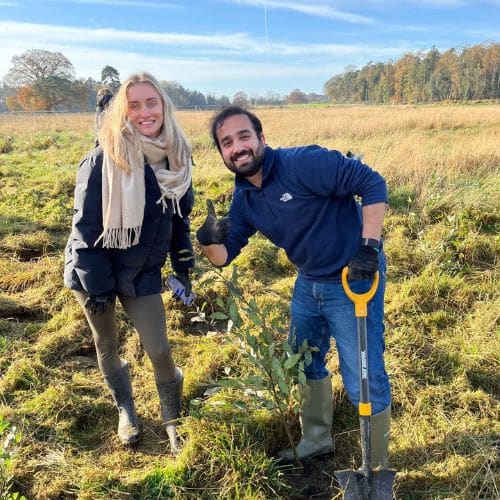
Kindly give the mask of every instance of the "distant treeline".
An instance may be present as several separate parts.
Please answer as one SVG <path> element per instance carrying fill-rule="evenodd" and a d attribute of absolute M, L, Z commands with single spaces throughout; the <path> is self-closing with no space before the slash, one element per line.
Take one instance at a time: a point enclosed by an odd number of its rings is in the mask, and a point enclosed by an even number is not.
<path fill-rule="evenodd" d="M 434 47 L 428 52 L 406 54 L 396 62 L 378 63 L 370 62 L 359 70 L 352 66 L 347 66 L 345 72 L 333 77 L 324 84 L 324 94 L 306 93 L 296 88 L 286 95 L 269 92 L 264 96 L 249 95 L 243 91 L 236 92 L 233 96 L 216 96 L 185 88 L 176 81 L 164 81 L 160 83 L 178 108 L 211 108 L 234 104 L 245 106 L 317 103 L 321 102 L 410 103 L 424 103 L 448 100 L 463 101 L 500 98 L 500 44 L 491 42 L 465 48 L 459 53 L 455 48 L 442 53 Z M 116 91 L 120 84 L 120 75 L 116 69 L 108 65 L 101 70 L 101 80 L 76 78 L 73 65 L 62 53 L 33 49 L 12 58 L 12 67 L 0 83 L 0 111 L 90 111 L 95 109 L 97 92 L 103 87 Z"/>
<path fill-rule="evenodd" d="M 395 62 L 379 63 L 370 62 L 361 69 L 347 66 L 345 72 L 333 77 L 324 84 L 324 92 L 332 101 L 339 102 L 417 103 L 426 103 L 447 100 L 465 101 L 483 99 L 500 99 L 500 44 L 491 42 L 465 48 L 460 52 L 454 48 L 442 53 L 434 47 L 426 53 L 408 53 Z"/>
<path fill-rule="evenodd" d="M 102 69 L 100 82 L 90 78 L 84 79 L 75 77 L 74 67 L 64 54 L 38 49 L 32 49 L 12 57 L 12 66 L 0 85 L 0 112 L 69 112 L 90 111 L 96 109 L 96 98 L 100 90 L 109 89 L 113 95 L 121 85 L 119 72 L 112 66 L 107 65 Z M 299 89 L 294 89 L 287 97 L 269 91 L 265 96 L 249 96 L 243 91 L 236 92 L 231 98 L 224 95 L 218 97 L 210 94 L 205 95 L 200 91 L 186 89 L 176 81 L 162 81 L 160 82 L 177 108 L 215 108 L 235 104 L 243 106 L 256 105 L 272 105 L 314 103 L 327 101 L 328 97 L 314 93 L 306 94 Z"/>

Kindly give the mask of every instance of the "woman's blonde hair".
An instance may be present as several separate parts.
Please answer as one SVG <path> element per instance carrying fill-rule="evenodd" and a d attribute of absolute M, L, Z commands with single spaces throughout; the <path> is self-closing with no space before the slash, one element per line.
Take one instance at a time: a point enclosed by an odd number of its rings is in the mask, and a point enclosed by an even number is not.
<path fill-rule="evenodd" d="M 173 103 L 154 77 L 148 73 L 136 73 L 127 78 L 121 85 L 105 113 L 99 133 L 99 143 L 108 154 L 117 167 L 129 172 L 132 167 L 129 163 L 127 148 L 132 144 L 136 153 L 141 152 L 141 135 L 130 122 L 127 112 L 128 108 L 127 90 L 134 85 L 146 83 L 154 87 L 161 97 L 163 106 L 163 123 L 159 138 L 166 144 L 170 166 L 179 169 L 191 161 L 191 148 L 176 120 L 174 114 L 175 109 Z"/>

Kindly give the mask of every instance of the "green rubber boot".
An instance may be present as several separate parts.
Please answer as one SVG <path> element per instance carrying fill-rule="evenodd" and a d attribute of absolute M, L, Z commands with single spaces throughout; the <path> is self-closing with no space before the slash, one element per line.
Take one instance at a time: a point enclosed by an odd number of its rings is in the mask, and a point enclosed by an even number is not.
<path fill-rule="evenodd" d="M 182 401 L 183 379 L 182 371 L 176 367 L 177 377 L 173 382 L 157 384 L 157 388 L 161 406 L 163 420 L 166 425 L 166 430 L 170 443 L 172 453 L 176 454 L 180 453 L 182 446 L 176 427 L 177 421 L 180 417 Z"/>
<path fill-rule="evenodd" d="M 122 444 L 126 446 L 132 445 L 138 442 L 140 433 L 138 420 L 133 399 L 132 389 L 128 365 L 127 361 L 121 360 L 122 367 L 110 376 L 103 377 L 111 393 L 119 412 L 118 435 Z"/>
<path fill-rule="evenodd" d="M 331 433 L 333 413 L 333 398 L 331 382 L 331 376 L 330 375 L 320 380 L 308 379 L 306 383 L 308 387 L 305 393 L 300 415 L 300 419 L 302 435 L 301 439 L 296 447 L 297 454 L 300 459 L 307 457 L 312 457 L 321 455 L 334 451 L 334 445 Z M 279 452 L 277 456 L 282 462 L 292 462 L 295 458 L 292 448 L 288 448 Z"/>
<path fill-rule="evenodd" d="M 384 410 L 376 415 L 372 415 L 370 420 L 371 426 L 371 455 L 372 467 L 375 468 L 379 467 L 383 469 L 388 469 L 388 447 L 390 434 L 391 412 L 391 407 L 389 406 Z"/>

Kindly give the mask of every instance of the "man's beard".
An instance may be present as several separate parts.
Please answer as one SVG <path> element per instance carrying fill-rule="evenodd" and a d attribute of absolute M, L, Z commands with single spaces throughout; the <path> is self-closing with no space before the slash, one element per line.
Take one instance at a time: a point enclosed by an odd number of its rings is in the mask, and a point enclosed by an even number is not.
<path fill-rule="evenodd" d="M 259 145 L 256 150 L 249 150 L 252 155 L 252 160 L 247 164 L 241 167 L 236 166 L 233 160 L 225 163 L 228 169 L 235 173 L 244 177 L 251 177 L 258 173 L 261 169 L 264 161 L 265 152 L 263 143 L 259 143 Z"/>

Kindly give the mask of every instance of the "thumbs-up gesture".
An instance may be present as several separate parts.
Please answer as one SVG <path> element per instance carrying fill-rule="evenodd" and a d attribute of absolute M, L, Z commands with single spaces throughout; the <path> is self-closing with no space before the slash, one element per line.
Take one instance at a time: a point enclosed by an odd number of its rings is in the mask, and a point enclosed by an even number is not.
<path fill-rule="evenodd" d="M 230 223 L 228 217 L 221 218 L 217 218 L 214 206 L 211 200 L 207 199 L 206 201 L 208 214 L 202 226 L 197 230 L 196 235 L 198 242 L 204 246 L 215 244 L 223 244 L 228 232 Z"/>

